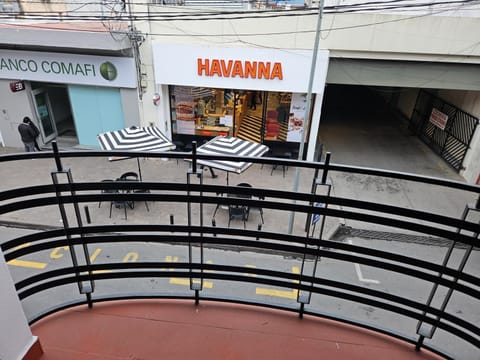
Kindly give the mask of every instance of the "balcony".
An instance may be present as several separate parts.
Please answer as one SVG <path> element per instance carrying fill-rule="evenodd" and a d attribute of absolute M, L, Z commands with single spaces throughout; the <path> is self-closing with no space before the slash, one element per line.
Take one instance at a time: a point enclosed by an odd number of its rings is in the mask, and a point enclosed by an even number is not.
<path fill-rule="evenodd" d="M 2 175 L 17 174 L 18 183 L 0 192 L 0 218 L 4 226 L 1 247 L 15 283 L 15 287 L 34 335 L 38 335 L 44 353 L 40 359 L 132 358 L 141 359 L 166 358 L 307 358 L 369 359 L 375 357 L 396 359 L 475 358 L 480 344 L 478 306 L 480 302 L 478 256 L 478 207 L 479 187 L 445 179 L 330 163 L 330 155 L 321 163 L 265 158 L 232 158 L 224 155 L 216 160 L 253 162 L 253 166 L 241 175 L 232 175 L 228 186 L 223 175 L 213 179 L 196 164 L 198 160 L 213 157 L 178 153 L 159 154 L 55 150 L 38 153 L 1 155 Z M 143 172 L 142 182 L 103 181 L 136 165 L 135 156 Z M 229 205 L 248 208 L 248 219 L 229 219 Z M 437 208 L 416 207 L 413 195 L 436 200 Z M 406 204 L 399 199 L 399 189 L 409 189 L 411 200 Z M 292 188 L 292 178 L 299 172 L 298 190 Z M 272 171 L 272 167 L 286 168 L 287 178 L 279 171 Z M 108 162 L 111 156 L 128 158 L 122 161 Z M 241 182 L 250 182 L 252 187 L 235 186 Z M 129 207 L 114 207 L 121 201 Z M 36 176 L 21 176 L 23 171 Z M 390 191 L 378 191 L 381 185 Z"/>

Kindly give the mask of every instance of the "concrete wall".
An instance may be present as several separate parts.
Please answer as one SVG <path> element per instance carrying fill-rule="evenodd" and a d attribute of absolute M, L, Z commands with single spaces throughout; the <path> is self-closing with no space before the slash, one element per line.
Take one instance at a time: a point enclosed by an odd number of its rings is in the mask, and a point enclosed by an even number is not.
<path fill-rule="evenodd" d="M 29 327 L 19 299 L 16 292 L 13 281 L 11 277 L 2 251 L 0 249 L 0 283 L 1 293 L 0 320 L 0 352 L 0 359 L 4 360 L 15 359 L 23 359 L 23 357 L 35 342 L 37 338 L 32 335 Z"/>
<path fill-rule="evenodd" d="M 140 120 L 139 107 L 137 103 L 138 101 L 138 97 L 137 90 L 133 89 L 121 88 L 120 93 L 122 104 L 122 108 L 125 120 L 125 127 L 129 127 L 134 125 L 137 126 L 140 124 Z"/>
<path fill-rule="evenodd" d="M 319 48 L 330 49 L 332 57 L 402 60 L 426 60 L 438 62 L 479 63 L 480 47 L 476 46 L 478 39 L 476 30 L 479 24 L 478 17 L 442 16 L 413 17 L 408 15 L 374 14 L 370 13 L 332 14 L 324 13 L 322 23 L 322 36 Z M 298 17 L 274 17 L 235 19 L 208 21 L 195 20 L 191 21 L 152 21 L 150 31 L 153 39 L 169 42 L 230 46 L 273 47 L 292 49 L 309 49 L 313 47 L 317 17 L 314 12 L 307 15 L 303 12 L 291 12 Z M 154 15 L 156 11 L 181 13 L 189 10 L 176 7 L 171 9 L 165 7 L 152 5 L 147 9 Z"/>
<path fill-rule="evenodd" d="M 397 110 L 399 110 L 402 115 L 409 119 L 411 118 L 419 91 L 418 89 L 401 89 L 396 106 Z"/>

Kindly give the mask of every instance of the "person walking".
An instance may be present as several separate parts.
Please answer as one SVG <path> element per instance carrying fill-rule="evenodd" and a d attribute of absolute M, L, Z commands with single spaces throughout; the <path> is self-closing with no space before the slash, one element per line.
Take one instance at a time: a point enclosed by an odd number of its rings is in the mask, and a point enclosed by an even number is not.
<path fill-rule="evenodd" d="M 26 153 L 27 152 L 34 152 L 36 151 L 35 146 L 35 140 L 38 135 L 35 131 L 30 124 L 31 120 L 27 117 L 25 117 L 22 123 L 18 126 L 18 130 L 20 134 L 22 142 L 24 143 Z"/>
<path fill-rule="evenodd" d="M 36 134 L 35 137 L 34 142 L 35 148 L 37 151 L 41 151 L 41 150 L 38 144 L 37 139 L 37 138 L 40 134 L 40 132 L 36 125 L 35 126 L 34 122 L 28 117 L 23 118 L 28 120 L 28 123 L 35 133 Z"/>

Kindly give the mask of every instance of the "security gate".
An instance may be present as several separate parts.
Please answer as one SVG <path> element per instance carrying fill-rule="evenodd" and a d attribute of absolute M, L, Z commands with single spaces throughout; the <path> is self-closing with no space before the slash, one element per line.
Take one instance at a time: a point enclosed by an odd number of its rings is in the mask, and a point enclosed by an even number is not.
<path fill-rule="evenodd" d="M 410 122 L 409 129 L 413 132 L 455 169 L 458 171 L 462 170 L 462 164 L 479 120 L 475 117 L 434 95 L 423 90 L 420 90 Z"/>

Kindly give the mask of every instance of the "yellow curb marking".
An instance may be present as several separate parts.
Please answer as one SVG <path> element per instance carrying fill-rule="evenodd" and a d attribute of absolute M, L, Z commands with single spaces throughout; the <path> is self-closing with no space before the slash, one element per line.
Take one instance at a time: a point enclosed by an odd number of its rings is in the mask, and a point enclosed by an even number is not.
<path fill-rule="evenodd" d="M 258 295 L 262 295 L 278 297 L 290 299 L 296 299 L 298 294 L 298 290 L 297 289 L 289 290 L 291 291 L 280 290 L 261 288 L 256 288 L 256 294 Z M 299 268 L 295 266 L 291 268 L 294 274 L 299 274 L 300 272 Z M 294 283 L 298 283 L 298 281 L 294 281 Z"/>
<path fill-rule="evenodd" d="M 170 278 L 169 281 L 170 284 L 181 285 L 186 286 L 190 286 L 190 279 L 176 278 Z M 173 256 L 166 256 L 165 259 L 168 262 L 178 262 L 178 258 L 177 256 L 171 257 Z M 213 283 L 209 281 L 203 281 L 203 287 L 208 288 L 213 288 Z M 202 283 L 198 280 L 193 280 L 193 283 L 199 284 Z M 169 271 L 173 271 L 173 269 L 169 269 Z"/>
<path fill-rule="evenodd" d="M 15 266 L 30 268 L 37 269 L 44 269 L 47 265 L 47 263 L 32 261 L 16 259 L 13 259 L 9 261 L 8 260 L 7 264 Z M 20 249 L 25 247 L 30 246 L 30 243 L 24 243 L 14 248 L 14 250 Z"/>

